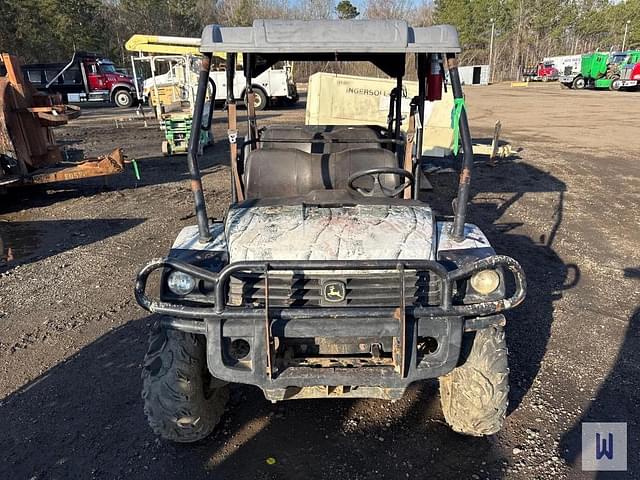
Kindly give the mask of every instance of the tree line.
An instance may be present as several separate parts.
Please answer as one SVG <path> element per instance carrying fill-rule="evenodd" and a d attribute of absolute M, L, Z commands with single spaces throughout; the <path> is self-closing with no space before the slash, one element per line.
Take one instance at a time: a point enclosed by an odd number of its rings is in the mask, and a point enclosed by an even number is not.
<path fill-rule="evenodd" d="M 612 3 L 606 0 L 438 0 L 431 2 L 417 2 L 410 0 L 190 0 L 0 0 L 0 49 L 18 55 L 26 62 L 61 62 L 70 57 L 75 49 L 99 52 L 124 65 L 128 64 L 124 43 L 133 33 L 187 36 L 199 36 L 204 25 L 211 23 L 227 25 L 250 25 L 254 18 L 396 18 L 405 19 L 412 25 L 422 26 L 438 23 L 450 23 L 458 28 L 463 47 L 462 64 L 488 64 L 493 29 L 493 61 L 496 80 L 516 77 L 523 66 L 534 64 L 545 56 L 576 54 L 595 50 L 606 51 L 621 48 L 626 27 L 626 46 L 640 46 L 640 0 L 630 0 Z M 367 73 L 356 69 L 353 73 Z"/>
<path fill-rule="evenodd" d="M 640 0 L 629 0 L 612 3 L 605 0 L 436 0 L 434 6 L 434 20 L 439 23 L 450 23 L 457 26 L 464 49 L 462 60 L 466 64 L 489 63 L 492 25 L 494 32 L 493 64 L 497 78 L 516 78 L 522 67 L 535 64 L 544 57 L 585 53 L 593 51 L 603 51 L 620 50 L 625 42 L 625 48 L 634 47 L 640 48 Z"/>

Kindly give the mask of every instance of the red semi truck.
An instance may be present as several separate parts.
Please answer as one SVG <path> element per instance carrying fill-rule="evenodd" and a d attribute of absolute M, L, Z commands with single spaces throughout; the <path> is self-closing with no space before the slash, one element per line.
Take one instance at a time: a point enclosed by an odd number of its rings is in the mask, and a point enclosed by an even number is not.
<path fill-rule="evenodd" d="M 134 79 L 117 71 L 116 66 L 108 59 L 95 54 L 83 52 L 76 52 L 69 63 L 36 64 L 26 65 L 22 67 L 24 75 L 33 85 L 39 91 L 62 94 L 65 102 L 97 101 L 115 103 L 118 107 L 125 108 L 133 106 L 135 97 L 135 88 Z"/>
<path fill-rule="evenodd" d="M 525 81 L 544 81 L 557 80 L 559 76 L 559 72 L 552 62 L 540 62 L 534 67 L 524 70 L 522 76 Z"/>

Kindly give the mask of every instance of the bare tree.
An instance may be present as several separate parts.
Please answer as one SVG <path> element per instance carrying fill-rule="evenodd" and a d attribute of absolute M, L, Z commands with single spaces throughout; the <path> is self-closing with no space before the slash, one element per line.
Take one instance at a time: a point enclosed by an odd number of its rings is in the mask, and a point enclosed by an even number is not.
<path fill-rule="evenodd" d="M 307 0 L 299 3 L 297 7 L 294 11 L 294 14 L 296 18 L 308 20 L 311 19 L 327 19 L 333 16 L 335 5 L 333 0 Z"/>
<path fill-rule="evenodd" d="M 369 0 L 366 2 L 365 13 L 365 17 L 373 19 L 408 19 L 414 14 L 414 8 L 412 2 L 409 0 Z"/>
<path fill-rule="evenodd" d="M 415 26 L 429 26 L 434 24 L 434 11 L 433 4 L 425 2 L 418 5 L 413 11 L 410 19 L 410 23 Z"/>

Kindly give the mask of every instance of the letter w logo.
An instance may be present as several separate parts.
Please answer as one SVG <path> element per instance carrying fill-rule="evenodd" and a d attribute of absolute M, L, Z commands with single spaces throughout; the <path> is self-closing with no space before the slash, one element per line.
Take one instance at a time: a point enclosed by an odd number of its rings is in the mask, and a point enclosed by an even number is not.
<path fill-rule="evenodd" d="M 596 433 L 596 459 L 599 460 L 606 456 L 609 460 L 613 459 L 613 434 L 608 432 L 608 439 L 602 439 L 600 433 Z"/>

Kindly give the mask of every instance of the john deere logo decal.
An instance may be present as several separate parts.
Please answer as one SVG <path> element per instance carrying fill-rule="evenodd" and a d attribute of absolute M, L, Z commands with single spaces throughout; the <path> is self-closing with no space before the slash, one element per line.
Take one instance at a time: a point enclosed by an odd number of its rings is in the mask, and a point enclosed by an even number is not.
<path fill-rule="evenodd" d="M 325 301 L 338 303 L 344 301 L 346 296 L 346 286 L 344 282 L 340 281 L 329 281 L 324 283 L 323 288 L 323 296 Z"/>

